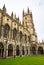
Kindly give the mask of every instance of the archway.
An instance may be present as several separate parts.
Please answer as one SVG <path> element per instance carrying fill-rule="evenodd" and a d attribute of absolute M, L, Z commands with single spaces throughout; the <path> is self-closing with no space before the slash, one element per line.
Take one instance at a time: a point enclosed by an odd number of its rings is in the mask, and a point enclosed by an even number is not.
<path fill-rule="evenodd" d="M 30 49 L 32 55 L 35 55 L 36 53 L 36 48 L 35 47 L 31 47 L 31 51 Z"/>
<path fill-rule="evenodd" d="M 8 56 L 13 56 L 13 48 L 12 44 L 9 44 L 8 47 Z"/>
<path fill-rule="evenodd" d="M 23 45 L 22 47 L 22 55 L 24 55 L 25 54 L 24 47 Z"/>
<path fill-rule="evenodd" d="M 38 50 L 38 54 L 43 54 L 43 47 L 39 47 Z"/>
<path fill-rule="evenodd" d="M 20 52 L 18 44 L 16 47 L 16 55 L 19 56 Z"/>
<path fill-rule="evenodd" d="M 3 57 L 4 49 L 4 47 L 1 41 L 0 44 L 0 57 Z"/>

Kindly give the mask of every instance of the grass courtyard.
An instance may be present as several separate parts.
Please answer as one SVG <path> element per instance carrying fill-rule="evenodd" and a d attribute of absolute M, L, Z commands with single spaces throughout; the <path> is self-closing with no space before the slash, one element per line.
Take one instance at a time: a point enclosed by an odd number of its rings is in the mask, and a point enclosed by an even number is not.
<path fill-rule="evenodd" d="M 44 65 L 44 56 L 25 56 L 25 57 L 13 58 L 4 59 L 0 59 L 0 65 Z"/>

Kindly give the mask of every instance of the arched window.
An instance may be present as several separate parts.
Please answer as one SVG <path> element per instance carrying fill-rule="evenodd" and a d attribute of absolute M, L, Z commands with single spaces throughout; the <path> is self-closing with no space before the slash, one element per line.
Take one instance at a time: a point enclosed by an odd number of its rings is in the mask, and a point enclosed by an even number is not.
<path fill-rule="evenodd" d="M 9 44 L 8 47 L 8 56 L 13 56 L 13 48 L 12 44 Z"/>
<path fill-rule="evenodd" d="M 9 33 L 10 27 L 8 24 L 5 24 L 4 29 L 4 37 L 7 37 L 8 33 Z"/>
<path fill-rule="evenodd" d="M 36 48 L 35 47 L 31 47 L 31 51 L 30 49 L 32 55 L 36 54 Z"/>
<path fill-rule="evenodd" d="M 20 41 L 22 38 L 22 32 L 20 30 Z"/>
<path fill-rule="evenodd" d="M 19 56 L 20 52 L 18 44 L 16 47 L 16 55 Z"/>
<path fill-rule="evenodd" d="M 15 41 L 16 34 L 17 36 L 17 32 L 16 28 L 14 28 L 13 33 L 13 38 Z"/>
<path fill-rule="evenodd" d="M 43 47 L 39 47 L 38 50 L 38 54 L 43 54 Z"/>

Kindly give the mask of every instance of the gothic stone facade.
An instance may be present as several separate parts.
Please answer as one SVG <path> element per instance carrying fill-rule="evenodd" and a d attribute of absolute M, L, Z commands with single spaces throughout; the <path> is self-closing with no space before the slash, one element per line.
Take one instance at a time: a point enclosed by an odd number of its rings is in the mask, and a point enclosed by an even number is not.
<path fill-rule="evenodd" d="M 44 47 L 43 43 L 39 44 L 41 43 L 38 44 L 37 35 L 34 27 L 33 20 L 32 13 L 29 9 L 29 7 L 26 14 L 23 10 L 22 19 L 22 25 L 19 19 L 19 16 L 17 19 L 16 15 L 13 14 L 13 11 L 10 17 L 6 12 L 5 4 L 1 10 L 0 8 L 0 58 L 5 58 L 12 57 L 23 56 L 28 55 L 26 56 L 31 55 L 43 54 L 43 51 Z"/>

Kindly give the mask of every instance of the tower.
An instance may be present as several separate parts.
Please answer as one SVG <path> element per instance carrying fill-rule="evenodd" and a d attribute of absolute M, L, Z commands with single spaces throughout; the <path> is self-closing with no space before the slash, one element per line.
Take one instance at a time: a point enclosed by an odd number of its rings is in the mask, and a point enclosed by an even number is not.
<path fill-rule="evenodd" d="M 23 24 L 24 28 L 26 28 L 30 33 L 30 39 L 32 43 L 38 42 L 37 41 L 37 37 L 34 26 L 33 20 L 32 13 L 29 9 L 28 7 L 27 12 L 26 14 L 23 9 Z"/>

